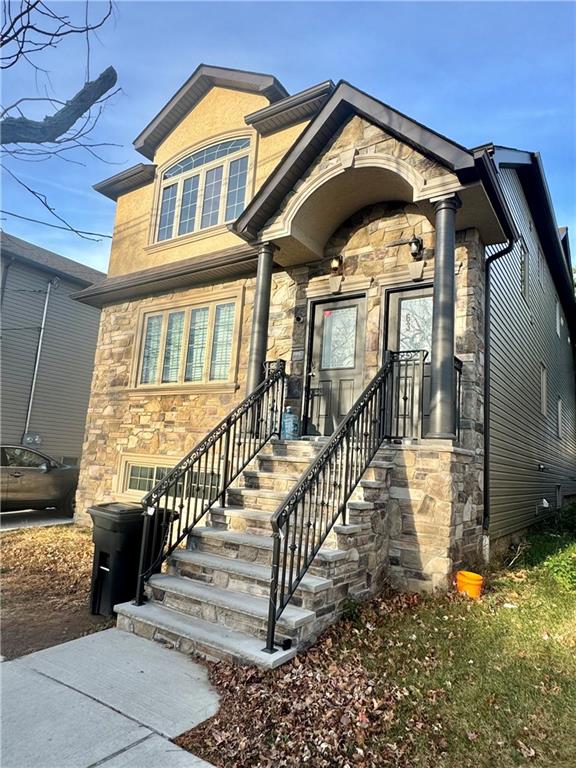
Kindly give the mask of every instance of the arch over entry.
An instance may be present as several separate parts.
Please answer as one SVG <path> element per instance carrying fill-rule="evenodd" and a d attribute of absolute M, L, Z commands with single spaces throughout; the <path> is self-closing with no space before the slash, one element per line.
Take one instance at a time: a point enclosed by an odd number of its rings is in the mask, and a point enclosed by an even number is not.
<path fill-rule="evenodd" d="M 311 177 L 299 185 L 278 214 L 261 232 L 262 239 L 272 242 L 278 247 L 276 261 L 287 264 L 322 258 L 325 245 L 331 236 L 342 223 L 357 211 L 369 205 L 382 202 L 400 202 L 411 203 L 421 198 L 427 181 L 411 166 L 400 158 L 382 154 L 371 154 L 359 155 L 354 151 L 343 151 L 336 162 Z"/>

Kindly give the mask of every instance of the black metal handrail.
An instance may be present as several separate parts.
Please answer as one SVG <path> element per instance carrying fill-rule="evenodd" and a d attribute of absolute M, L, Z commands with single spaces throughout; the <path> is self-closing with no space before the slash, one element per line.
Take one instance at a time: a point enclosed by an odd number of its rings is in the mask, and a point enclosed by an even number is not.
<path fill-rule="evenodd" d="M 266 651 L 272 654 L 275 650 L 275 632 L 276 624 L 335 523 L 340 517 L 345 524 L 346 504 L 381 444 L 384 437 L 387 380 L 391 369 L 391 363 L 389 358 L 355 403 L 341 424 L 272 517 L 273 545 L 271 582 Z"/>
<path fill-rule="evenodd" d="M 387 351 L 391 365 L 387 395 L 385 423 L 385 437 L 392 440 L 419 439 L 426 436 L 430 404 L 430 374 L 429 353 L 425 350 Z M 455 421 L 457 441 L 460 439 L 460 422 L 462 391 L 462 361 L 455 357 L 454 362 Z"/>
<path fill-rule="evenodd" d="M 279 360 L 272 364 L 267 364 L 267 375 L 264 381 L 225 418 L 142 499 L 145 514 L 135 603 L 140 606 L 144 598 L 144 584 L 149 576 L 160 570 L 162 564 L 169 556 L 189 535 L 192 530 L 218 500 L 224 506 L 226 493 L 231 483 L 272 437 L 280 436 L 281 422 L 285 392 L 285 361 Z"/>
<path fill-rule="evenodd" d="M 385 436 L 390 439 L 417 438 L 422 436 L 426 397 L 425 380 L 425 375 L 428 352 L 424 350 L 405 350 L 388 352 L 389 358 L 391 364 L 387 396 L 385 428 Z"/>

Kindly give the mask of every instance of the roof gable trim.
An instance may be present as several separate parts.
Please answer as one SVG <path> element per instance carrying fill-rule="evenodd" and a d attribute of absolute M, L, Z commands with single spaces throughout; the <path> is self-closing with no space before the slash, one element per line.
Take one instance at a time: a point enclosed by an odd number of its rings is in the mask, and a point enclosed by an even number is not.
<path fill-rule="evenodd" d="M 261 188 L 258 193 L 232 227 L 241 237 L 252 238 L 269 217 L 270 207 L 279 205 L 286 193 L 290 178 L 297 170 L 299 177 L 303 175 L 340 125 L 353 114 L 357 114 L 373 123 L 454 171 L 473 169 L 475 164 L 473 153 L 370 96 L 344 81 L 340 81 L 324 106 Z"/>
<path fill-rule="evenodd" d="M 288 93 L 282 84 L 271 75 L 201 64 L 184 84 L 138 136 L 134 141 L 134 148 L 151 161 L 158 146 L 166 137 L 193 108 L 212 87 L 220 87 L 262 94 L 272 102 L 286 98 Z"/>

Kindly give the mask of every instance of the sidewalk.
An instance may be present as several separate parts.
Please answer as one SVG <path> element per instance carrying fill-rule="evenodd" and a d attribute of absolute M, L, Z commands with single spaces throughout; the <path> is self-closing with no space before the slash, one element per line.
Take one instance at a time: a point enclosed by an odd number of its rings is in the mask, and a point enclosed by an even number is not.
<path fill-rule="evenodd" d="M 110 629 L 32 654 L 0 665 L 2 695 L 1 768 L 151 768 L 212 768 L 209 764 L 172 744 L 169 740 L 215 714 L 218 709 L 218 696 L 208 683 L 205 669 L 185 656 L 134 635 Z"/>

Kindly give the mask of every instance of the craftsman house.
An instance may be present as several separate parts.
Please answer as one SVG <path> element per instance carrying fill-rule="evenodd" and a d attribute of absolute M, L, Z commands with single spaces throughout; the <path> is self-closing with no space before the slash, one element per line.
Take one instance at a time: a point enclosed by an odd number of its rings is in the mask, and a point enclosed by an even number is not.
<path fill-rule="evenodd" d="M 273 76 L 201 65 L 134 141 L 145 161 L 95 186 L 117 204 L 108 280 L 78 293 L 76 298 L 102 310 L 77 502 L 77 522 L 86 524 L 89 505 L 114 500 L 145 504 L 143 558 L 135 602 L 118 607 L 120 627 L 174 644 L 182 650 L 276 666 L 336 618 L 346 599 L 370 595 L 385 579 L 404 591 L 448 588 L 454 570 L 561 505 L 565 497 L 576 494 L 576 432 L 574 358 L 576 319 L 567 232 L 557 228 L 539 154 L 487 144 L 468 150 L 346 83 L 323 82 L 291 96 Z M 296 416 L 301 439 L 287 439 L 283 430 Z"/>

